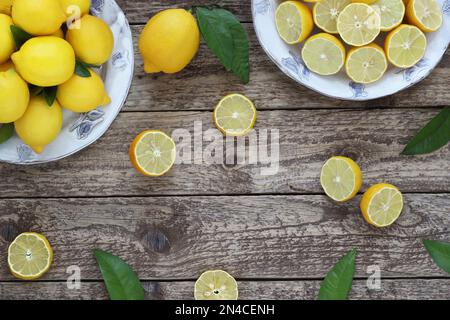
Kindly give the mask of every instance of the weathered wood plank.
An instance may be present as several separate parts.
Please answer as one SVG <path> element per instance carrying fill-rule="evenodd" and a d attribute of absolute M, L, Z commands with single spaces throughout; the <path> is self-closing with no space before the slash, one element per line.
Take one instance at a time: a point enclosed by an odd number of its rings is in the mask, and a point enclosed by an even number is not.
<path fill-rule="evenodd" d="M 217 164 L 178 164 L 165 176 L 158 178 L 147 178 L 138 174 L 130 164 L 128 150 L 131 140 L 143 129 L 160 129 L 169 133 L 178 128 L 189 130 L 193 136 L 194 121 L 202 121 L 204 131 L 213 127 L 210 112 L 121 113 L 104 137 L 92 146 L 69 158 L 53 163 L 31 167 L 0 164 L 0 197 L 124 196 L 186 194 L 207 194 L 292 193 L 299 194 L 323 192 L 318 181 L 322 164 L 332 155 L 346 155 L 359 162 L 364 173 L 364 188 L 372 184 L 385 181 L 395 184 L 404 192 L 450 192 L 449 146 L 431 155 L 416 157 L 399 156 L 401 151 L 409 139 L 430 119 L 436 114 L 437 110 L 416 109 L 412 110 L 392 109 L 372 110 L 313 110 L 291 111 L 266 111 L 258 112 L 257 130 L 279 129 L 279 146 L 276 142 L 268 148 L 269 153 L 279 147 L 279 167 L 277 175 L 264 175 L 267 164 L 237 165 L 235 161 L 228 164 L 224 160 Z M 206 141 L 202 143 L 204 151 L 210 143 Z M 191 157 L 201 161 L 201 155 Z M 232 151 L 233 147 L 228 146 L 225 150 Z"/>
<path fill-rule="evenodd" d="M 67 280 L 67 267 L 75 265 L 80 267 L 82 280 L 102 279 L 92 254 L 95 248 L 107 250 L 122 257 L 133 266 L 142 280 L 195 280 L 204 270 L 225 269 L 239 279 L 291 279 L 322 278 L 341 256 L 353 247 L 359 250 L 356 275 L 365 279 L 369 266 L 379 266 L 382 277 L 443 277 L 448 276 L 432 262 L 421 242 L 423 238 L 450 240 L 449 235 L 450 217 L 448 213 L 450 198 L 448 194 L 406 195 L 404 212 L 396 224 L 389 228 L 379 230 L 371 227 L 365 222 L 359 212 L 358 203 L 359 198 L 342 205 L 336 205 L 323 196 L 177 197 L 147 198 L 55 199 L 0 200 L 0 252 L 6 253 L 9 242 L 18 233 L 31 230 L 45 234 L 55 249 L 54 262 L 51 271 L 42 280 Z M 6 259 L 0 259 L 0 281 L 14 279 L 7 270 Z"/>
<path fill-rule="evenodd" d="M 235 15 L 237 16 L 240 21 L 252 21 L 251 8 L 251 1 L 249 0 L 242 1 L 226 0 L 173 0 L 169 1 L 165 0 L 154 0 L 150 1 L 146 0 L 116 0 L 116 1 L 125 13 L 129 21 L 134 24 L 138 23 L 142 24 L 147 22 L 149 18 L 159 11 L 170 8 L 181 8 L 190 9 L 194 5 L 219 5 L 231 11 Z"/>
<path fill-rule="evenodd" d="M 271 62 L 258 43 L 251 24 L 245 24 L 251 41 L 251 81 L 249 85 L 245 85 L 233 75 L 225 71 L 218 60 L 214 57 L 206 46 L 202 45 L 198 55 L 191 64 L 179 74 L 171 75 L 148 75 L 144 73 L 141 58 L 137 48 L 138 38 L 143 26 L 134 26 L 133 30 L 136 56 L 136 66 L 134 82 L 124 109 L 128 111 L 158 111 L 181 110 L 211 110 L 221 97 L 231 92 L 239 92 L 248 95 L 255 103 L 259 109 L 281 109 L 317 108 L 404 107 L 437 106 L 447 105 L 450 100 L 450 91 L 447 86 L 450 81 L 450 52 L 446 54 L 444 59 L 428 78 L 419 84 L 405 91 L 390 97 L 367 102 L 360 102 L 342 101 L 325 97 L 297 84 L 286 76 Z"/>
<path fill-rule="evenodd" d="M 428 280 L 416 279 L 397 280 L 391 279 L 382 279 L 380 290 L 368 289 L 365 280 L 355 280 L 349 298 L 351 299 L 390 300 L 394 299 L 411 300 L 417 299 L 424 300 L 430 300 L 434 299 L 445 300 L 450 299 L 450 279 L 432 279 Z M 108 299 L 104 284 L 100 282 L 83 282 L 80 289 L 68 289 L 65 282 L 31 282 L 25 283 L 9 282 L 0 284 L 0 299 L 4 300 L 17 299 L 21 300 L 50 299 L 60 300 L 75 299 L 93 300 Z M 320 281 L 315 281 L 266 281 L 262 282 L 252 281 L 238 281 L 240 300 L 314 300 L 320 287 Z M 193 289 L 194 283 L 190 281 L 180 282 L 151 282 L 145 281 L 143 285 L 146 292 L 146 300 L 193 300 Z"/>

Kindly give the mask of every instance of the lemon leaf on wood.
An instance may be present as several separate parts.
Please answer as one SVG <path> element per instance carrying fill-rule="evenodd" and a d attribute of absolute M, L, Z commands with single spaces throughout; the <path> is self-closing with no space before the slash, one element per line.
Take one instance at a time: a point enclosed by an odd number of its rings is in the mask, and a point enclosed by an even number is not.
<path fill-rule="evenodd" d="M 15 25 L 11 25 L 10 28 L 11 31 L 16 45 L 17 50 L 19 50 L 24 43 L 33 37 L 33 36 L 28 33 L 19 27 Z"/>
<path fill-rule="evenodd" d="M 414 155 L 425 154 L 433 152 L 438 150 L 446 145 L 450 140 L 450 108 L 446 107 L 421 130 L 408 144 L 405 148 L 402 153 L 404 155 Z"/>
<path fill-rule="evenodd" d="M 430 240 L 423 240 L 423 244 L 433 260 L 436 264 L 439 267 L 446 272 L 450 274 L 450 243 L 436 241 Z"/>
<path fill-rule="evenodd" d="M 208 46 L 219 59 L 228 71 L 232 71 L 236 75 L 245 83 L 249 83 L 249 43 L 248 36 L 244 28 L 233 14 L 225 9 L 217 8 L 212 8 L 198 7 L 196 11 L 197 18 L 200 30 Z"/>
<path fill-rule="evenodd" d="M 91 75 L 88 69 L 91 66 L 81 61 L 77 60 L 76 63 L 75 68 L 75 72 L 78 76 L 86 78 L 89 77 L 91 77 Z"/>
<path fill-rule="evenodd" d="M 144 300 L 145 296 L 144 290 L 135 271 L 124 261 L 122 259 L 102 250 L 94 250 L 94 254 L 105 282 L 109 295 L 112 300 Z"/>
<path fill-rule="evenodd" d="M 328 273 L 321 285 L 318 297 L 319 300 L 346 300 L 351 289 L 354 275 L 355 271 L 355 261 L 357 253 L 355 249 L 353 249 L 340 259 L 337 263 Z"/>
<path fill-rule="evenodd" d="M 4 143 L 12 137 L 14 133 L 14 125 L 11 123 L 7 123 L 9 124 L 0 124 L 0 144 Z"/>
<path fill-rule="evenodd" d="M 43 96 L 47 103 L 49 107 L 53 106 L 55 99 L 56 99 L 57 87 L 45 87 L 47 88 L 43 88 L 42 92 Z"/>

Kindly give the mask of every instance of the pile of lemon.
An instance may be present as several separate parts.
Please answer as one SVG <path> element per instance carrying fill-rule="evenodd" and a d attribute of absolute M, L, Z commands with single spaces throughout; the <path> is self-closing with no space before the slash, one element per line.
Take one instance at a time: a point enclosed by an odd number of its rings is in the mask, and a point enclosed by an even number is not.
<path fill-rule="evenodd" d="M 382 78 L 388 67 L 388 61 L 393 65 L 400 68 L 409 68 L 413 66 L 423 58 L 427 45 L 427 39 L 424 33 L 433 32 L 439 29 L 443 21 L 442 9 L 436 0 L 304 0 L 313 3 L 313 11 L 305 4 L 298 1 L 286 1 L 281 3 L 276 12 L 276 25 L 281 38 L 288 44 L 298 44 L 306 40 L 302 49 L 302 57 L 305 64 L 312 71 L 323 76 L 337 74 L 345 67 L 346 74 L 355 82 L 366 84 L 375 82 Z M 323 31 L 310 37 L 315 25 Z M 386 37 L 381 36 L 383 32 L 387 32 Z M 384 39 L 384 49 L 380 45 Z M 344 44 L 349 46 L 348 53 Z"/>
<path fill-rule="evenodd" d="M 87 112 L 111 102 L 105 90 L 103 81 L 91 68 L 99 66 L 106 62 L 111 56 L 114 44 L 113 34 L 108 25 L 102 20 L 89 14 L 90 0 L 1 0 L 0 13 L 0 124 L 13 123 L 18 136 L 37 153 L 41 153 L 47 145 L 55 139 L 61 131 L 63 123 L 62 108 L 77 112 Z M 32 37 L 18 48 L 12 32 L 12 26 L 25 32 L 21 33 Z M 57 96 L 50 104 L 43 94 L 43 89 L 52 88 Z M 77 63 L 86 67 L 85 74 L 81 76 L 75 72 Z M 77 21 L 69 26 L 65 23 L 76 13 L 80 13 Z"/>

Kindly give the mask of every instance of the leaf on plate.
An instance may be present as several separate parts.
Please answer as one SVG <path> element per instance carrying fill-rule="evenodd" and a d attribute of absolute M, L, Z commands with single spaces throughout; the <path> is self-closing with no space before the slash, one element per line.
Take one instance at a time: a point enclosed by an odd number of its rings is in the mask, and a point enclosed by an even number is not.
<path fill-rule="evenodd" d="M 10 123 L 6 124 L 0 124 L 0 144 L 4 143 L 12 137 L 14 133 L 14 127 L 13 123 Z"/>
<path fill-rule="evenodd" d="M 55 87 L 46 87 L 42 89 L 42 94 L 47 103 L 49 107 L 53 106 L 54 103 L 56 98 L 57 89 L 56 85 Z"/>
<path fill-rule="evenodd" d="M 319 300 L 346 300 L 351 289 L 354 275 L 355 271 L 355 261 L 357 253 L 355 248 L 340 259 L 337 263 L 328 273 L 321 285 L 318 297 Z"/>
<path fill-rule="evenodd" d="M 19 50 L 24 43 L 33 37 L 33 36 L 28 33 L 21 28 L 15 25 L 11 25 L 10 28 L 11 31 L 16 45 L 17 50 Z"/>
<path fill-rule="evenodd" d="M 91 77 L 91 75 L 88 69 L 90 66 L 90 65 L 78 60 L 76 61 L 75 72 L 78 76 L 86 78 Z"/>
<path fill-rule="evenodd" d="M 450 274 L 450 243 L 436 241 L 430 240 L 423 240 L 424 245 L 431 257 L 438 267 L 439 267 L 446 272 Z"/>
<path fill-rule="evenodd" d="M 439 149 L 446 145 L 450 140 L 450 108 L 446 107 L 421 130 L 408 144 L 403 151 L 402 154 L 407 155 L 412 155 L 425 154 L 430 153 Z"/>
<path fill-rule="evenodd" d="M 109 295 L 112 300 L 144 300 L 145 296 L 144 290 L 135 271 L 125 262 L 122 259 L 102 250 L 94 250 L 94 254 L 105 282 Z"/>
<path fill-rule="evenodd" d="M 248 36 L 244 28 L 232 13 L 222 8 L 213 8 L 197 7 L 196 14 L 200 30 L 208 46 L 219 59 L 228 71 L 232 71 L 236 75 L 245 83 L 249 83 L 249 43 Z"/>

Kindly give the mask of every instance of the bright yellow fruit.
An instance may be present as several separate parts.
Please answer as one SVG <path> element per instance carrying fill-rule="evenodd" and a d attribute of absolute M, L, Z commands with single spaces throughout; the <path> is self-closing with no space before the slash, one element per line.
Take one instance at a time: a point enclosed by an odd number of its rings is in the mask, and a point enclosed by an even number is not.
<path fill-rule="evenodd" d="M 394 223 L 399 217 L 403 209 L 403 197 L 401 192 L 393 185 L 381 183 L 383 184 L 377 184 L 371 187 L 366 191 L 361 200 L 360 206 L 362 214 L 365 220 L 370 224 L 377 227 L 387 227 Z"/>
<path fill-rule="evenodd" d="M 222 99 L 216 107 L 213 114 L 213 119 L 217 128 L 226 136 L 243 136 L 250 132 L 253 128 L 256 121 L 256 116 L 257 112 L 253 102 L 243 95 L 237 94 L 230 94 Z"/>
<path fill-rule="evenodd" d="M 59 0 L 63 9 L 64 13 L 68 16 L 70 16 L 77 13 L 77 12 L 70 9 L 73 9 L 69 7 L 73 6 L 77 6 L 79 8 L 80 12 L 80 17 L 84 15 L 89 13 L 91 2 L 90 0 Z"/>
<path fill-rule="evenodd" d="M 101 19 L 90 15 L 84 15 L 80 20 L 80 29 L 68 29 L 66 36 L 66 40 L 72 45 L 77 57 L 83 62 L 94 65 L 101 65 L 109 59 L 112 53 L 114 45 L 114 37 L 112 32 L 108 25 Z"/>
<path fill-rule="evenodd" d="M 10 245 L 8 249 L 8 265 L 12 274 L 16 277 L 23 280 L 33 280 L 39 278 L 49 270 L 53 259 L 53 251 L 49 242 L 43 235 L 31 232 L 19 234 Z"/>
<path fill-rule="evenodd" d="M 418 27 L 403 24 L 390 32 L 386 38 L 385 45 L 385 50 L 388 60 L 394 65 L 401 68 L 409 68 L 413 66 L 421 60 L 425 54 L 427 44 L 427 40 L 423 32 Z"/>
<path fill-rule="evenodd" d="M 159 72 L 170 73 L 176 73 L 182 70 L 189 64 L 196 54 L 199 48 L 200 40 L 200 32 L 195 19 L 192 14 L 183 9 L 169 9 L 160 12 L 150 19 L 144 28 L 140 36 L 139 43 L 139 49 L 143 58 L 144 64 L 144 69 L 146 73 L 155 73 Z"/>
<path fill-rule="evenodd" d="M 148 130 L 141 133 L 135 138 L 130 147 L 129 153 L 131 162 L 138 172 L 144 175 L 154 177 L 161 176 L 168 172 L 174 164 L 176 157 L 176 146 L 172 138 L 160 131 L 154 130 Z"/>
<path fill-rule="evenodd" d="M 91 77 L 81 77 L 75 74 L 66 82 L 57 87 L 57 98 L 62 107 L 70 110 L 74 112 L 88 112 L 100 106 L 108 105 L 111 101 L 105 89 L 103 81 L 94 71 L 89 69 Z"/>
<path fill-rule="evenodd" d="M 317 26 L 318 27 L 326 32 L 336 34 L 338 33 L 337 26 L 337 19 L 340 13 L 345 7 L 351 3 L 351 0 L 322 0 L 317 2 L 314 6 L 313 11 L 313 15 L 314 21 Z"/>
<path fill-rule="evenodd" d="M 64 39 L 64 31 L 63 33 L 62 29 L 58 29 L 57 31 L 50 35 L 56 37 L 63 39 Z"/>
<path fill-rule="evenodd" d="M 15 44 L 14 39 L 11 32 L 10 27 L 13 23 L 12 18 L 5 14 L 0 14 L 0 64 L 2 64 L 10 59 L 10 57 L 15 50 Z"/>
<path fill-rule="evenodd" d="M 37 86 L 45 87 L 56 86 L 65 82 L 71 78 L 75 69 L 75 56 L 74 51 L 69 43 L 63 39 L 51 36 L 33 38 L 27 41 L 18 52 L 14 53 L 11 58 L 15 65 L 19 73 L 27 82 Z"/>
<path fill-rule="evenodd" d="M 0 65 L 0 72 L 3 72 L 8 70 L 15 67 L 14 66 L 14 65 L 11 60 L 8 60 L 8 61 Z"/>
<path fill-rule="evenodd" d="M 63 11 L 59 0 L 13 0 L 12 17 L 15 25 L 19 26 L 27 32 L 33 35 L 50 35 L 57 31 L 66 20 L 66 16 Z"/>
<path fill-rule="evenodd" d="M 402 23 L 405 15 L 405 6 L 402 0 L 378 0 L 371 6 L 381 15 L 381 31 L 390 31 Z"/>
<path fill-rule="evenodd" d="M 340 202 L 344 202 L 354 198 L 361 188 L 362 182 L 362 175 L 361 170 L 357 163 L 349 158 L 340 156 L 336 156 L 331 158 L 323 165 L 320 179 L 322 187 L 328 196 L 335 201 Z"/>
<path fill-rule="evenodd" d="M 434 0 L 411 0 L 408 2 L 406 15 L 409 23 L 413 24 L 419 28 L 424 32 L 433 32 L 439 29 L 443 22 L 443 13 L 440 5 L 438 1 Z"/>
<path fill-rule="evenodd" d="M 24 115 L 20 119 L 15 122 L 15 126 L 16 132 L 20 138 L 38 154 L 43 152 L 45 147 L 46 146 L 56 139 L 61 130 L 63 123 L 63 114 L 60 106 L 56 99 L 52 106 L 49 106 L 42 96 L 35 96 L 30 99 L 28 107 Z"/>
<path fill-rule="evenodd" d="M 11 14 L 11 10 L 12 4 L 14 0 L 0 0 L 0 13 L 2 13 L 6 14 L 10 16 Z"/>
<path fill-rule="evenodd" d="M 308 6 L 298 1 L 284 1 L 277 7 L 275 19 L 278 32 L 281 38 L 288 44 L 298 44 L 307 38 L 311 33 L 314 26 L 312 14 Z"/>
<path fill-rule="evenodd" d="M 195 300 L 238 300 L 238 286 L 236 281 L 231 275 L 224 271 L 221 270 L 205 271 L 198 279 L 195 284 L 194 292 L 194 296 Z"/>
<path fill-rule="evenodd" d="M 388 65 L 387 59 L 384 50 L 376 44 L 371 44 L 366 46 L 353 48 L 349 51 L 346 62 L 346 73 L 354 82 L 358 83 L 369 84 L 378 81 L 386 72 Z"/>
<path fill-rule="evenodd" d="M 319 33 L 309 38 L 305 43 L 302 49 L 302 58 L 309 70 L 321 75 L 332 75 L 338 73 L 342 68 L 344 66 L 346 54 L 344 46 L 338 38 L 326 33 Z"/>
<path fill-rule="evenodd" d="M 374 3 L 378 0 L 352 0 L 353 3 L 360 3 L 369 4 L 369 5 Z"/>
<path fill-rule="evenodd" d="M 10 123 L 15 121 L 22 117 L 26 110 L 29 102 L 30 96 L 27 83 L 19 76 L 13 68 L 9 68 L 8 70 L 0 73 L 0 123 Z"/>
<path fill-rule="evenodd" d="M 378 12 L 369 5 L 362 3 L 353 3 L 344 8 L 344 9 L 339 16 L 337 22 L 337 27 L 340 37 L 348 44 L 354 46 L 364 46 L 374 41 L 381 31 L 381 18 Z"/>

